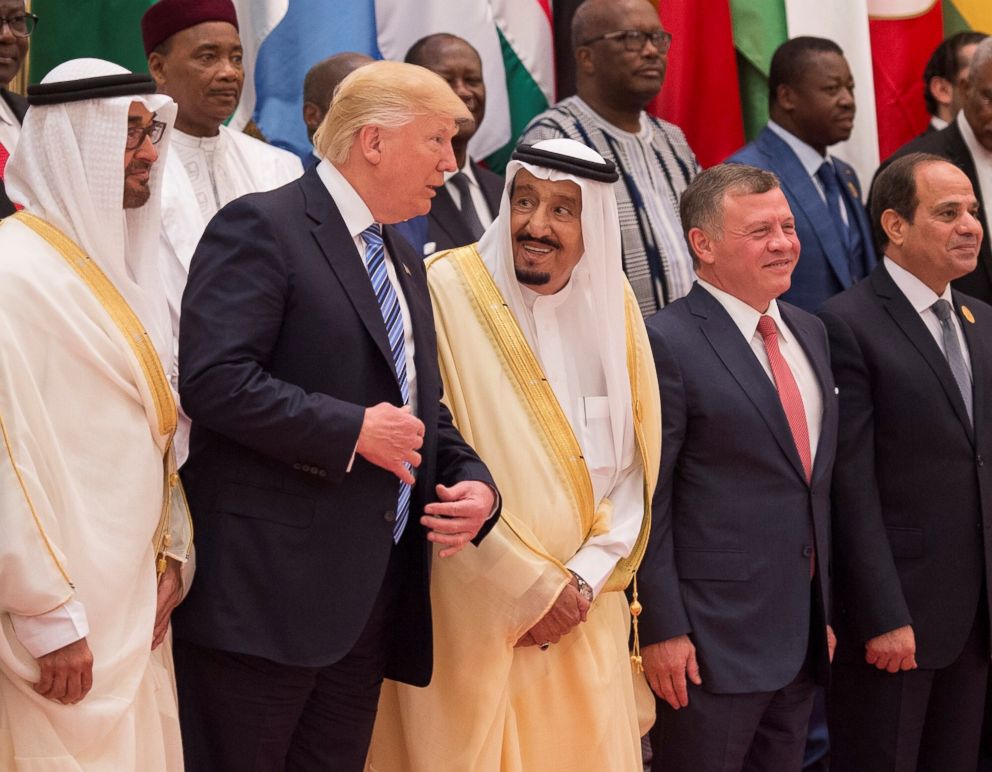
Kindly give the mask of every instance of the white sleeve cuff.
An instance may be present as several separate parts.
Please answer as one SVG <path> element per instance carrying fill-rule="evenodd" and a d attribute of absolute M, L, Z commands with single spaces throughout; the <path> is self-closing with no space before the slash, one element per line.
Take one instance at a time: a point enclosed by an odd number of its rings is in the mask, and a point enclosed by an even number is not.
<path fill-rule="evenodd" d="M 621 556 L 603 546 L 587 544 L 583 547 L 566 563 L 566 567 L 580 576 L 591 586 L 595 598 L 599 594 L 615 567 Z"/>
<path fill-rule="evenodd" d="M 83 604 L 75 598 L 70 598 L 66 603 L 48 612 L 33 616 L 22 616 L 11 613 L 10 616 L 16 636 L 28 652 L 36 659 L 86 637 L 89 633 L 88 619 Z"/>

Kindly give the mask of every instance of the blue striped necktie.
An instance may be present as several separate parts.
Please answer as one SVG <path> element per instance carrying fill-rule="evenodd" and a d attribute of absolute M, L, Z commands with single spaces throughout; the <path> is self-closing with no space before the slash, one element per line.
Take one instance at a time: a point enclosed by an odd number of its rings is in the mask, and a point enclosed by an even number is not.
<path fill-rule="evenodd" d="M 365 244 L 365 263 L 385 325 L 396 376 L 404 405 L 409 404 L 409 387 L 407 379 L 404 326 L 396 291 L 389 279 L 385 259 L 385 253 L 380 224 L 374 223 L 362 232 L 362 237 Z M 400 482 L 393 533 L 394 542 L 398 542 L 404 530 L 409 514 L 411 491 L 411 485 Z"/>

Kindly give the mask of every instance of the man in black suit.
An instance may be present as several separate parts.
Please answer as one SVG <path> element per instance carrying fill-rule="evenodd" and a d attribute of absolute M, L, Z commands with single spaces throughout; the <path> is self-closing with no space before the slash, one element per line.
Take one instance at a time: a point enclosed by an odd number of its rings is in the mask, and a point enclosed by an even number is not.
<path fill-rule="evenodd" d="M 324 59 L 311 67 L 304 78 L 302 115 L 309 140 L 313 142 L 313 135 L 322 122 L 329 108 L 335 89 L 346 76 L 359 67 L 374 61 L 371 57 L 361 53 L 348 51 L 335 54 Z M 304 169 L 308 170 L 319 163 L 320 159 L 315 149 L 304 161 Z"/>
<path fill-rule="evenodd" d="M 794 218 L 775 174 L 746 165 L 726 164 L 701 172 L 683 193 L 680 206 L 682 223 L 694 254 L 698 280 L 687 297 L 664 308 L 647 321 L 663 403 L 662 457 L 649 545 L 637 579 L 641 602 L 640 635 L 645 673 L 658 699 L 658 720 L 651 734 L 655 769 L 667 772 L 730 772 L 734 770 L 799 770 L 816 686 L 826 680 L 832 637 L 824 610 L 829 608 L 828 559 L 830 554 L 829 493 L 836 441 L 836 396 L 823 326 L 813 315 L 775 299 L 788 289 L 799 252 Z"/>
<path fill-rule="evenodd" d="M 28 52 L 30 35 L 37 21 L 36 15 L 26 13 L 24 0 L 0 0 L 0 85 L 0 128 L 0 217 L 4 217 L 16 211 L 14 205 L 7 196 L 4 185 L 4 171 L 7 160 L 13 151 L 20 133 L 20 127 L 27 109 L 27 103 L 24 98 L 9 91 L 8 86 L 19 72 Z"/>
<path fill-rule="evenodd" d="M 441 76 L 462 100 L 472 115 L 474 122 L 464 124 L 452 142 L 457 165 L 457 171 L 445 175 L 445 186 L 441 188 L 427 218 L 423 249 L 425 255 L 435 252 L 476 243 L 498 213 L 503 187 L 503 178 L 481 165 L 469 156 L 468 145 L 484 119 L 486 95 L 481 58 L 475 48 L 462 38 L 446 33 L 439 33 L 422 38 L 411 46 L 405 58 L 406 62 L 423 66 Z"/>
<path fill-rule="evenodd" d="M 836 620 L 839 645 L 829 705 L 833 771 L 850 772 L 975 769 L 989 662 L 989 531 L 992 521 L 992 444 L 992 307 L 950 288 L 950 282 L 974 270 L 982 237 L 977 199 L 965 174 L 938 156 L 913 154 L 894 161 L 875 181 L 871 214 L 883 261 L 867 279 L 827 303 L 820 314 L 829 332 L 833 369 L 840 392 L 839 442 L 833 493 L 835 552 Z"/>
<path fill-rule="evenodd" d="M 931 116 L 923 135 L 944 129 L 956 116 L 961 108 L 963 85 L 968 77 L 970 62 L 977 44 L 988 36 L 984 33 L 967 29 L 952 35 L 941 42 L 934 51 L 928 61 L 923 74 L 924 100 L 927 112 Z"/>
<path fill-rule="evenodd" d="M 967 174 L 979 203 L 978 217 L 984 231 L 988 232 L 992 205 L 992 79 L 992 38 L 986 38 L 975 47 L 968 76 L 961 84 L 962 97 L 962 109 L 947 127 L 939 131 L 925 134 L 904 145 L 881 166 L 876 174 L 876 180 L 891 161 L 910 153 L 932 153 L 949 161 Z M 992 249 L 987 238 L 982 242 L 976 268 L 952 282 L 955 288 L 987 303 L 992 302 Z"/>
<path fill-rule="evenodd" d="M 428 577 L 433 543 L 443 559 L 485 534 L 496 519 L 495 492 L 487 469 L 454 428 L 441 394 L 433 320 L 423 263 L 387 224 L 426 212 L 445 172 L 455 168 L 450 140 L 469 113 L 441 79 L 421 68 L 394 62 L 375 62 L 348 75 L 315 138 L 323 160 L 301 178 L 274 191 L 237 198 L 212 219 L 193 258 L 184 300 L 180 340 L 180 393 L 193 423 L 191 454 L 182 472 L 196 526 L 199 576 L 175 621 L 177 677 L 187 770 L 362 770 L 383 676 L 417 685 L 428 684 L 433 666 Z"/>

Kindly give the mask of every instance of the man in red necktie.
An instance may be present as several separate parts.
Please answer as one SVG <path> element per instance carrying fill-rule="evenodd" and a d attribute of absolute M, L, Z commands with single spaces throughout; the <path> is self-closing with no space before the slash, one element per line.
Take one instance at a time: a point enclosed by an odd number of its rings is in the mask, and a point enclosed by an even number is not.
<path fill-rule="evenodd" d="M 0 218 L 15 212 L 15 207 L 6 195 L 4 181 L 6 163 L 17 142 L 27 105 L 23 97 L 10 92 L 7 87 L 17 75 L 28 53 L 29 37 L 37 21 L 37 17 L 26 12 L 24 0 L 0 0 L 0 85 L 0 118 Z"/>
<path fill-rule="evenodd" d="M 800 250 L 793 214 L 775 174 L 749 166 L 721 165 L 697 175 L 681 198 L 681 218 L 698 279 L 688 295 L 652 316 L 647 325 L 657 368 L 663 408 L 662 462 L 654 501 L 651 539 L 638 576 L 641 603 L 640 634 L 645 675 L 658 698 L 658 719 L 652 734 L 654 769 L 668 772 L 753 769 L 800 770 L 816 683 L 825 683 L 834 639 L 824 610 L 830 608 L 827 557 L 830 553 L 830 482 L 836 446 L 837 407 L 824 327 L 814 316 L 776 299 L 789 288 Z"/>

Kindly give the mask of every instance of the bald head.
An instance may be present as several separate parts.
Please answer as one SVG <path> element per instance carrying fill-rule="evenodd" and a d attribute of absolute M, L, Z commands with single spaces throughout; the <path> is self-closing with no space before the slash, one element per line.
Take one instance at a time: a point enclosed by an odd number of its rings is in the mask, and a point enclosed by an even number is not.
<path fill-rule="evenodd" d="M 573 51 L 590 39 L 606 33 L 623 29 L 619 25 L 632 10 L 643 12 L 645 5 L 657 19 L 657 12 L 649 0 L 584 0 L 577 9 L 572 20 L 571 36 Z"/>
<path fill-rule="evenodd" d="M 321 122 L 329 107 L 334 91 L 340 82 L 354 70 L 375 60 L 367 55 L 355 52 L 343 52 L 329 57 L 314 65 L 306 74 L 303 86 L 303 116 L 307 129 L 308 136 L 312 142 L 314 132 Z"/>

